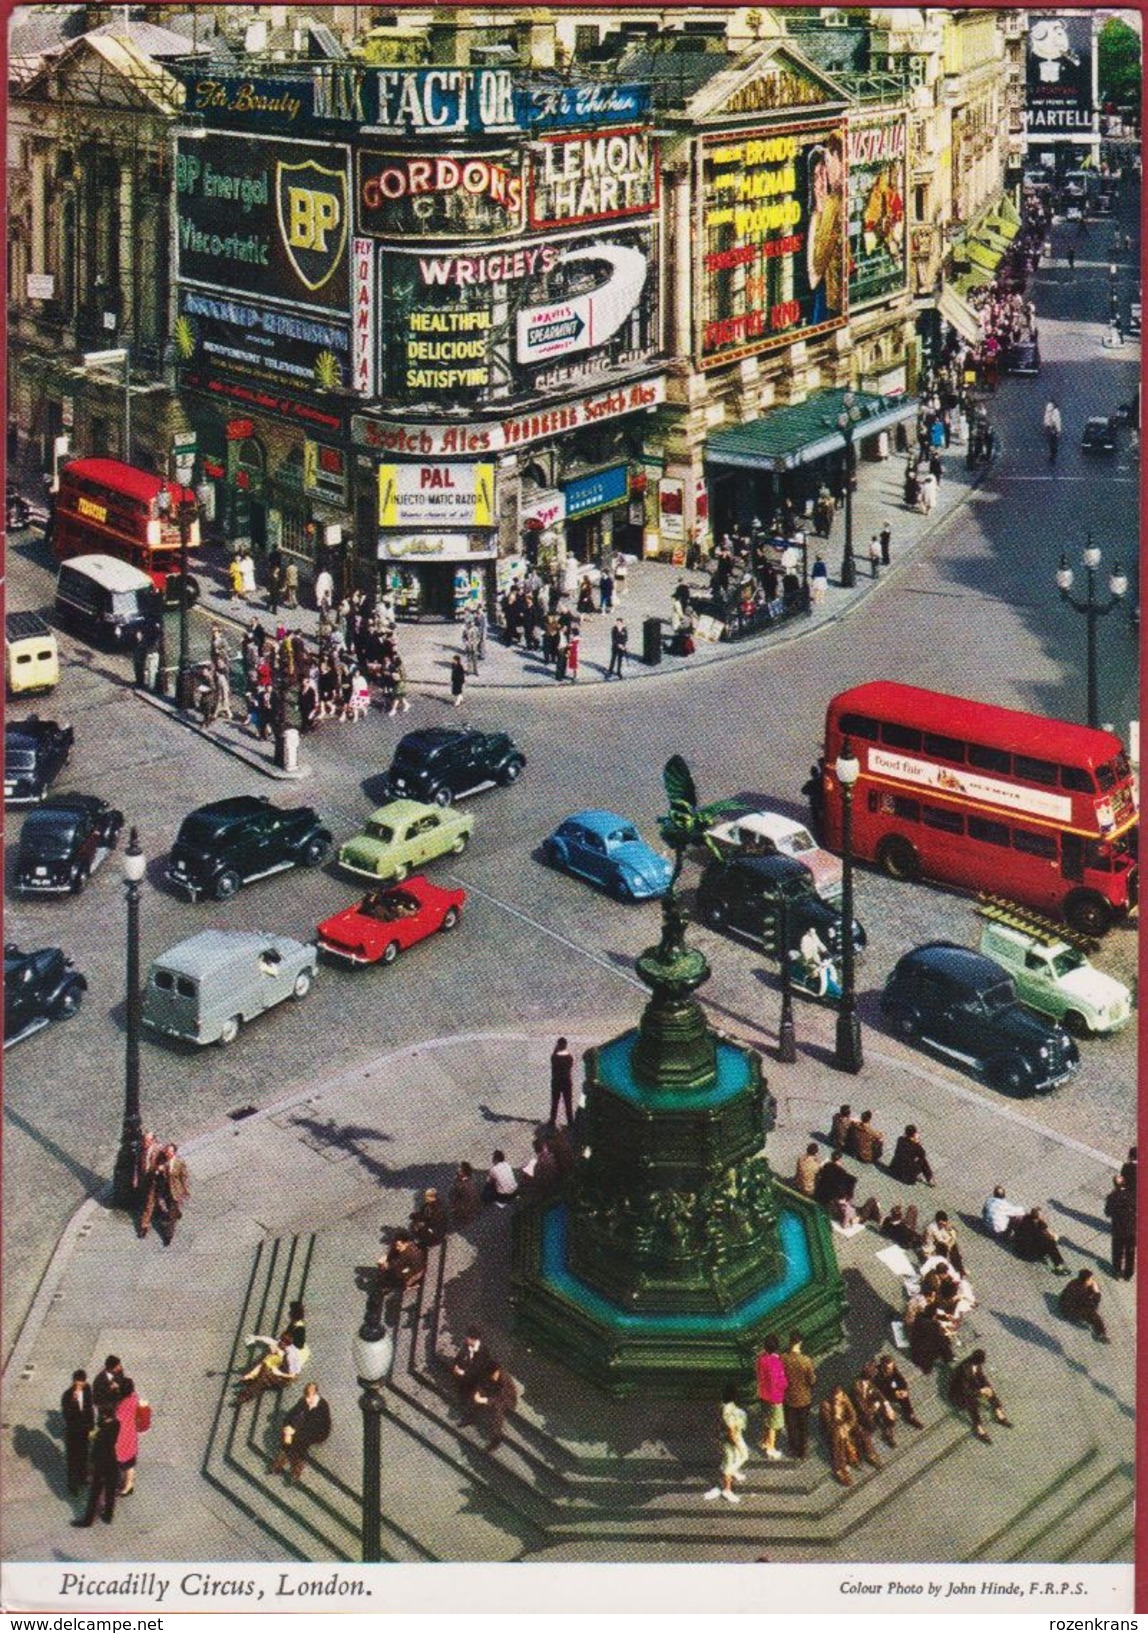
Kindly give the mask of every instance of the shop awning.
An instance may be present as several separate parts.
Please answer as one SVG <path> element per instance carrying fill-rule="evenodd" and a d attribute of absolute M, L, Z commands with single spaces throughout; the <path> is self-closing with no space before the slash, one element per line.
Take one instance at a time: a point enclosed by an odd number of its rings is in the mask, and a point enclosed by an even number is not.
<path fill-rule="evenodd" d="M 956 288 L 945 286 L 942 290 L 938 303 L 938 308 L 942 317 L 948 321 L 967 344 L 978 345 L 982 337 L 980 321 L 977 315 L 962 297 Z"/>
<path fill-rule="evenodd" d="M 991 274 L 995 273 L 1004 252 L 990 246 L 983 238 L 972 237 L 965 240 L 957 255 L 967 258 L 973 267 L 977 267 Z"/>
<path fill-rule="evenodd" d="M 984 286 L 992 282 L 992 274 L 978 267 L 971 267 L 956 278 L 952 287 L 960 298 L 966 301 L 971 291 Z"/>
<path fill-rule="evenodd" d="M 845 390 L 835 388 L 817 392 L 804 402 L 779 408 L 745 424 L 717 432 L 707 438 L 705 458 L 708 464 L 771 471 L 785 471 L 844 449 L 845 440 L 836 420 L 846 411 Z M 849 406 L 854 415 L 854 441 L 860 440 L 917 414 L 917 399 L 907 396 L 889 397 L 854 391 Z"/>

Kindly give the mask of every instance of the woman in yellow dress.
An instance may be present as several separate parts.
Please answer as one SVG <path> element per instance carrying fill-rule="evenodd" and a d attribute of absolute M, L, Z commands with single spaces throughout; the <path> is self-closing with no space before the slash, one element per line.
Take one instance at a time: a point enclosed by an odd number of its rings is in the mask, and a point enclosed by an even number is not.
<path fill-rule="evenodd" d="M 721 1473 L 721 1484 L 710 1489 L 704 1495 L 704 1500 L 711 1501 L 721 1497 L 733 1504 L 740 1502 L 740 1497 L 733 1490 L 733 1482 L 743 1483 L 745 1479 L 742 1470 L 750 1455 L 744 1437 L 748 1417 L 745 1410 L 737 1404 L 735 1387 L 731 1385 L 724 1391 L 721 1418 L 723 1429 Z"/>

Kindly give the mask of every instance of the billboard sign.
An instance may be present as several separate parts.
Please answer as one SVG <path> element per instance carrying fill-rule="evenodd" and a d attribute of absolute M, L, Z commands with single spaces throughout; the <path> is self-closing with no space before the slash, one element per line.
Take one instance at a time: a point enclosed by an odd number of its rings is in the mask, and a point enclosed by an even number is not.
<path fill-rule="evenodd" d="M 567 519 L 611 508 L 626 501 L 629 488 L 628 467 L 623 463 L 565 483 L 562 490 Z"/>
<path fill-rule="evenodd" d="M 384 527 L 489 527 L 496 524 L 493 464 L 421 463 L 417 464 L 381 464 L 378 469 L 379 499 L 379 526 Z"/>
<path fill-rule="evenodd" d="M 631 128 L 560 136 L 540 142 L 532 154 L 529 215 L 531 227 L 542 229 L 652 212 L 657 207 L 659 173 L 656 147 L 649 128 Z"/>
<path fill-rule="evenodd" d="M 843 123 L 717 134 L 703 138 L 701 204 L 703 247 L 694 308 L 699 315 L 695 344 L 700 368 L 710 368 L 841 327 L 847 317 L 845 147 Z"/>
<path fill-rule="evenodd" d="M 1059 14 L 1029 17 L 1026 60 L 1026 123 L 1029 136 L 1052 140 L 1092 134 L 1095 124 L 1093 93 L 1093 16 Z"/>
<path fill-rule="evenodd" d="M 848 260 L 849 307 L 853 307 L 903 290 L 906 283 L 906 125 L 903 115 L 885 119 L 850 121 L 847 138 Z"/>
<path fill-rule="evenodd" d="M 180 364 L 232 370 L 248 378 L 312 393 L 345 392 L 350 388 L 351 342 L 349 325 L 232 297 L 219 296 L 184 286 L 178 292 L 178 314 L 174 338 Z"/>
<path fill-rule="evenodd" d="M 357 224 L 361 234 L 397 239 L 488 238 L 519 233 L 523 226 L 524 187 L 520 161 L 509 147 L 480 153 L 473 150 L 427 155 L 359 150 L 356 156 Z"/>
<path fill-rule="evenodd" d="M 251 297 L 322 310 L 347 312 L 349 299 L 348 238 L 349 197 L 347 148 L 255 137 L 239 140 L 210 132 L 200 140 L 178 139 L 176 157 L 176 232 L 178 281 Z"/>
<path fill-rule="evenodd" d="M 467 253 L 388 249 L 380 259 L 381 278 L 380 310 L 387 315 L 380 341 L 380 387 L 392 401 L 471 403 L 527 396 L 572 385 L 584 385 L 647 362 L 656 344 L 656 284 L 652 227 L 645 223 L 550 239 L 538 238 Z"/>
<path fill-rule="evenodd" d="M 508 132 L 520 129 L 512 72 L 507 68 L 460 68 L 447 66 L 420 68 L 375 68 L 356 63 L 324 61 L 300 66 L 300 71 L 263 76 L 231 72 L 171 69 L 186 87 L 185 111 L 209 126 L 272 133 L 306 134 L 316 125 L 358 128 L 369 125 L 396 135 L 482 135 L 489 132 Z"/>
<path fill-rule="evenodd" d="M 651 106 L 651 87 L 647 84 L 617 84 L 588 83 L 583 85 L 559 84 L 536 84 L 515 91 L 515 104 L 520 125 L 528 130 L 561 129 L 590 125 L 631 123 L 648 116 Z"/>
<path fill-rule="evenodd" d="M 370 239 L 355 237 L 352 246 L 352 388 L 356 394 L 374 396 L 376 379 L 376 285 L 375 246 Z"/>

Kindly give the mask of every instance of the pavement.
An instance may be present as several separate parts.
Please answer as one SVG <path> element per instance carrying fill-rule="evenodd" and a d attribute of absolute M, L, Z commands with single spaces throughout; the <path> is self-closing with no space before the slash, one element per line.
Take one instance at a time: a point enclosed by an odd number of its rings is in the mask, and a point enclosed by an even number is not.
<path fill-rule="evenodd" d="M 979 1303 L 962 1328 L 964 1352 L 980 1342 L 1015 1426 L 982 1447 L 946 1404 L 940 1384 L 908 1368 L 925 1430 L 903 1431 L 882 1472 L 866 1472 L 850 1492 L 833 1485 L 819 1443 L 805 1465 L 752 1463 L 740 1508 L 701 1502 L 716 1463 L 715 1409 L 708 1403 L 611 1402 L 514 1340 L 508 1313 L 509 1213 L 487 1208 L 467 1239 L 451 1237 L 438 1299 L 433 1262 L 424 1305 L 404 1311 L 389 1391 L 384 1482 L 384 1554 L 399 1560 L 618 1559 L 738 1560 L 757 1557 L 767 1511 L 772 1559 L 1129 1559 L 1132 1539 L 1134 1301 L 1132 1285 L 1108 1277 L 1103 1206 L 1116 1155 L 1039 1127 L 1039 1106 L 1020 1112 L 885 1039 L 868 1039 L 865 1075 L 851 1083 L 830 1068 L 832 1016 L 799 1003 L 797 1064 L 776 1066 L 771 1031 L 743 1040 L 763 1049 L 779 1118 L 766 1150 L 782 1179 L 846 1094 L 871 1102 L 889 1138 L 911 1120 L 921 1126 L 939 1184 L 910 1195 L 881 1172 L 864 1170 L 859 1193 L 946 1209 L 956 1222 Z M 360 1422 L 349 1344 L 362 1307 L 353 1270 L 375 1261 L 383 1229 L 405 1221 L 419 1189 L 447 1185 L 461 1156 L 482 1172 L 496 1143 L 521 1164 L 545 1101 L 549 1051 L 560 1028 L 578 1051 L 635 1023 L 644 995 L 637 990 L 611 1015 L 561 1019 L 527 1033 L 457 1035 L 381 1056 L 368 1066 L 228 1120 L 184 1145 L 193 1194 L 172 1246 L 136 1238 L 129 1217 L 89 1199 L 67 1226 L 4 1375 L 6 1474 L 1 1510 L 7 1560 L 355 1560 Z M 94 1374 L 108 1352 L 118 1353 L 155 1411 L 134 1492 L 109 1527 L 74 1533 L 59 1441 L 58 1396 L 77 1364 Z M 336 1428 L 302 1487 L 288 1490 L 266 1473 L 277 1435 L 270 1411 L 230 1406 L 230 1383 L 246 1362 L 245 1333 L 273 1331 L 291 1296 L 307 1300 L 310 1368 L 331 1403 Z M 1070 1264 L 1098 1269 L 1113 1343 L 1105 1347 L 1058 1316 L 1052 1272 L 1020 1263 L 977 1229 L 982 1200 L 999 1180 L 1018 1201 L 1045 1203 Z M 835 1238 L 850 1303 L 846 1349 L 823 1362 L 821 1385 L 846 1380 L 889 1339 L 902 1299 L 897 1279 L 876 1255 L 888 1243 L 870 1230 Z M 443 1366 L 473 1320 L 519 1382 L 522 1399 L 502 1453 L 488 1457 L 476 1430 L 456 1423 Z M 912 1524 L 893 1498 L 912 1487 Z"/>

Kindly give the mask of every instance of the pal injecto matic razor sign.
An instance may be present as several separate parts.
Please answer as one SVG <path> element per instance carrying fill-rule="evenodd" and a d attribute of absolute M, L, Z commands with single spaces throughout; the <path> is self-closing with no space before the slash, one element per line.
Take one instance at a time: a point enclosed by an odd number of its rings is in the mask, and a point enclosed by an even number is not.
<path fill-rule="evenodd" d="M 349 311 L 349 184 L 348 149 L 333 145 L 210 133 L 198 140 L 179 139 L 176 157 L 176 232 L 179 282 L 343 315 Z"/>

